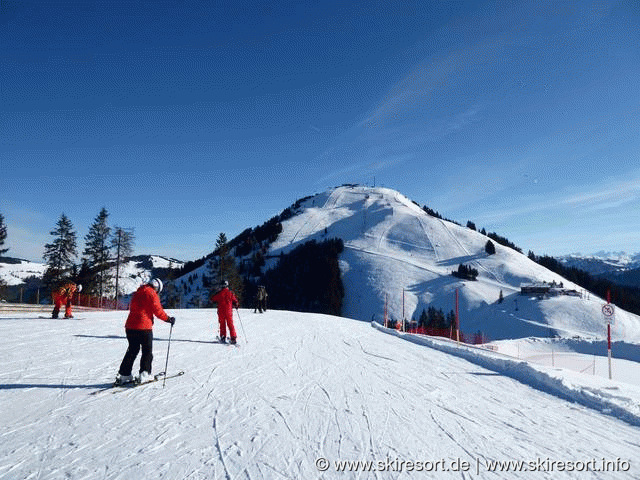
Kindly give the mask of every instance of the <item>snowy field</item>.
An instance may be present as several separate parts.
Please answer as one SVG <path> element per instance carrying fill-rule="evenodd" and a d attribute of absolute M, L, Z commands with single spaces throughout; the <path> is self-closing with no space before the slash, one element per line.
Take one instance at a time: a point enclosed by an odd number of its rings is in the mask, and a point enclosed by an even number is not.
<path fill-rule="evenodd" d="M 640 478 L 640 387 L 622 382 L 528 363 L 499 354 L 429 339 L 423 343 L 363 322 L 320 315 L 273 311 L 261 315 L 240 309 L 241 324 L 235 319 L 242 343 L 240 348 L 212 343 L 214 310 L 177 310 L 170 347 L 169 372 L 184 370 L 185 376 L 125 391 L 91 394 L 112 381 L 126 348 L 123 326 L 127 312 L 79 313 L 75 320 L 50 320 L 27 314 L 0 314 L 0 349 L 3 368 L 0 374 L 0 479 L 257 479 L 367 478 L 387 479 L 424 478 L 545 478 L 635 479 Z M 155 373 L 164 369 L 170 326 L 158 320 L 155 327 Z"/>

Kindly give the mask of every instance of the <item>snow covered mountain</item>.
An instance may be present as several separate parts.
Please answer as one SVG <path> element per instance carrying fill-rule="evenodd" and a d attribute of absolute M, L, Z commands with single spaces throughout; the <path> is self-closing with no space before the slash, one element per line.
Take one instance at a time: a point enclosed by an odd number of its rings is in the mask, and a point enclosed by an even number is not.
<path fill-rule="evenodd" d="M 595 277 L 601 277 L 612 281 L 618 284 L 636 287 L 640 287 L 640 253 L 630 254 L 623 252 L 598 252 L 592 255 L 584 255 L 577 253 L 564 256 L 558 258 L 563 264 L 569 267 L 574 267 L 587 272 Z"/>
<path fill-rule="evenodd" d="M 602 251 L 589 255 L 585 255 L 578 253 L 557 257 L 561 262 L 567 266 L 577 268 L 595 276 L 613 272 L 620 272 L 640 268 L 640 253 L 633 254 L 629 254 L 625 252 L 606 252 Z"/>
<path fill-rule="evenodd" d="M 343 240 L 345 248 L 339 259 L 345 291 L 343 315 L 353 319 L 382 321 L 386 309 L 388 317 L 396 320 L 418 318 L 423 310 L 432 306 L 447 312 L 455 309 L 455 297 L 458 290 L 461 329 L 469 334 L 480 331 L 493 340 L 523 336 L 546 337 L 552 336 L 602 338 L 607 334 L 601 310 L 603 301 L 588 294 L 576 285 L 532 261 L 525 255 L 495 242 L 495 254 L 488 254 L 485 249 L 488 237 L 475 230 L 429 215 L 423 208 L 400 193 L 391 189 L 360 186 L 341 186 L 307 198 L 290 207 L 292 214 L 282 221 L 282 231 L 268 247 L 265 268 L 273 267 L 278 261 L 279 256 L 310 240 L 321 240 L 335 237 Z M 201 280 L 207 266 L 203 266 L 176 281 L 177 289 L 183 293 L 183 304 L 206 305 L 207 292 L 203 292 Z M 619 309 L 616 316 L 616 334 L 628 341 L 640 341 L 640 318 Z M 462 280 L 451 275 L 461 263 L 478 271 L 477 281 Z M 522 285 L 539 285 L 553 295 L 521 295 Z M 277 289 L 278 285 L 267 285 L 267 289 Z M 562 288 L 550 289 L 552 284 Z"/>
<path fill-rule="evenodd" d="M 184 263 L 178 260 L 156 255 L 141 255 L 131 257 L 121 265 L 119 289 L 123 295 L 128 295 L 134 292 L 139 286 L 147 281 L 153 276 L 164 278 L 169 269 L 177 269 L 182 267 Z M 33 301 L 35 294 L 30 290 L 36 290 L 40 286 L 40 282 L 47 268 L 46 264 L 42 263 L 32 262 L 26 260 L 3 257 L 0 261 L 0 277 L 9 287 L 11 299 L 17 301 L 16 292 L 22 286 L 24 301 Z M 113 275 L 115 275 L 115 267 L 113 270 Z"/>

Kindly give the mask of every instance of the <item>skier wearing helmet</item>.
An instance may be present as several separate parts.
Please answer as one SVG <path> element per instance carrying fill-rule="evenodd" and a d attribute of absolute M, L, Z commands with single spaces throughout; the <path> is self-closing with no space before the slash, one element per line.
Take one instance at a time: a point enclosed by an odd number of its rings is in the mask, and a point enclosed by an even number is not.
<path fill-rule="evenodd" d="M 54 308 L 52 312 L 52 318 L 57 319 L 62 306 L 65 305 L 65 319 L 73 318 L 72 311 L 72 298 L 75 292 L 80 292 L 82 288 L 82 285 L 77 285 L 71 281 L 67 281 L 62 284 L 52 292 L 52 297 L 54 304 Z"/>
<path fill-rule="evenodd" d="M 238 307 L 238 300 L 233 292 L 229 288 L 229 283 L 225 279 L 222 284 L 222 289 L 211 297 L 211 301 L 217 304 L 217 311 L 218 315 L 220 336 L 219 337 L 221 343 L 226 343 L 226 331 L 228 326 L 230 338 L 230 343 L 235 345 L 237 337 L 233 321 L 233 307 Z"/>
<path fill-rule="evenodd" d="M 155 278 L 138 288 L 132 297 L 128 316 L 125 325 L 125 329 L 128 342 L 128 348 L 122 361 L 116 379 L 116 384 L 120 385 L 133 382 L 132 370 L 134 362 L 138 354 L 142 350 L 140 362 L 139 376 L 136 380 L 140 383 L 144 383 L 154 379 L 151 375 L 153 331 L 154 316 L 174 326 L 175 318 L 168 315 L 164 310 L 160 301 L 159 294 L 163 287 L 162 283 L 159 279 Z"/>

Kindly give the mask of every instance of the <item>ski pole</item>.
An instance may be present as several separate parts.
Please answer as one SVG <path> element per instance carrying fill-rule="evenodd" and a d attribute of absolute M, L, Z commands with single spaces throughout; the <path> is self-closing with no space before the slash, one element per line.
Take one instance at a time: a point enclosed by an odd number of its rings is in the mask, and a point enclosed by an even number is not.
<path fill-rule="evenodd" d="M 171 324 L 169 339 L 168 343 L 167 354 L 165 365 L 165 374 L 163 379 L 163 383 L 162 387 L 164 388 L 166 380 L 168 364 L 169 354 L 171 339 L 173 324 Z"/>
<path fill-rule="evenodd" d="M 236 307 L 236 311 L 239 319 L 243 334 L 244 338 L 245 338 L 245 342 L 248 343 L 248 342 L 244 328 L 239 312 L 238 307 Z"/>

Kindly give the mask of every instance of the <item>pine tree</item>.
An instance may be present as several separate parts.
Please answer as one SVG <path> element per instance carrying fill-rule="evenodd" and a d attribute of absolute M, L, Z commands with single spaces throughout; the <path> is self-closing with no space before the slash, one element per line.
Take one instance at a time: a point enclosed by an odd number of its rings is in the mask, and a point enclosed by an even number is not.
<path fill-rule="evenodd" d="M 45 249 L 43 257 L 47 264 L 47 269 L 43 277 L 43 283 L 48 287 L 52 287 L 59 282 L 70 275 L 74 268 L 74 260 L 77 256 L 77 251 L 76 232 L 74 231 L 72 223 L 67 216 L 63 213 L 56 224 L 56 228 L 49 233 L 54 237 L 52 242 L 45 245 Z"/>
<path fill-rule="evenodd" d="M 88 265 L 92 271 L 92 277 L 87 287 L 90 292 L 98 294 L 100 298 L 103 298 L 108 279 L 109 259 L 109 240 L 111 228 L 107 226 L 108 211 L 103 207 L 91 226 L 89 232 L 85 237 L 85 242 L 86 246 L 83 254 L 87 261 Z"/>
<path fill-rule="evenodd" d="M 0 214 L 0 247 L 4 245 L 7 235 L 7 231 L 6 226 L 4 222 L 4 218 L 2 214 Z M 6 283 L 0 277 L 0 295 L 4 295 L 6 287 Z M 0 256 L 6 253 L 10 249 L 6 248 L 4 249 L 0 248 Z"/>
<path fill-rule="evenodd" d="M 120 265 L 126 258 L 131 256 L 133 252 L 134 238 L 133 228 L 124 228 L 116 226 L 111 240 L 111 244 L 115 257 L 116 268 L 115 287 L 115 299 L 117 304 L 119 292 Z"/>
<path fill-rule="evenodd" d="M 488 240 L 485 245 L 485 250 L 488 255 L 492 255 L 496 253 L 496 251 L 495 246 L 491 240 Z"/>
<path fill-rule="evenodd" d="M 3 215 L 1 213 L 0 215 L 0 247 L 2 247 L 5 243 L 5 241 L 7 237 L 7 229 L 5 224 Z M 0 248 L 0 256 L 4 255 L 9 249 L 7 248 L 3 248 L 5 249 Z"/>
<path fill-rule="evenodd" d="M 244 284 L 242 279 L 238 272 L 234 258 L 230 253 L 226 235 L 221 232 L 216 242 L 216 252 L 218 257 L 217 262 L 213 261 L 210 263 L 212 272 L 219 285 L 226 279 L 229 283 L 229 287 L 235 294 L 240 302 L 244 291 Z"/>

